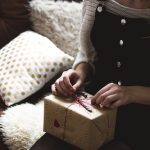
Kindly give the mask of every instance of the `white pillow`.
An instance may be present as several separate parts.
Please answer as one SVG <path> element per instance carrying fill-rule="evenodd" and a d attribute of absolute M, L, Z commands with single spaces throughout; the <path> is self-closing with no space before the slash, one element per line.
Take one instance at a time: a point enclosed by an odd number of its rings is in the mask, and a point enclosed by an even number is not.
<path fill-rule="evenodd" d="M 47 38 L 36 33 L 31 31 L 27 31 L 23 33 L 22 33 L 3 48 L 0 51 L 0 94 L 2 99 L 5 103 L 5 104 L 9 106 L 24 99 L 34 93 L 42 87 L 52 78 L 59 72 L 70 67 L 72 67 L 71 66 L 73 62 L 73 57 L 70 56 L 59 49 L 48 39 Z"/>
<path fill-rule="evenodd" d="M 43 128 L 44 112 L 44 102 L 43 100 L 35 104 L 24 103 L 19 105 L 10 107 L 5 110 L 3 115 L 1 115 L 0 120 L 0 133 L 2 134 L 4 143 L 6 144 L 9 150 L 30 150 L 31 148 L 37 140 L 41 138 L 45 132 L 43 132 Z M 3 150 L 5 149 L 0 149 Z"/>
<path fill-rule="evenodd" d="M 31 12 L 31 20 L 33 24 L 33 30 L 47 37 L 53 42 L 62 50 L 70 55 L 75 57 L 77 52 L 79 48 L 79 33 L 81 21 L 82 9 L 82 3 L 72 2 L 68 2 L 60 1 L 56 2 L 49 0 L 33 0 L 30 2 Z"/>

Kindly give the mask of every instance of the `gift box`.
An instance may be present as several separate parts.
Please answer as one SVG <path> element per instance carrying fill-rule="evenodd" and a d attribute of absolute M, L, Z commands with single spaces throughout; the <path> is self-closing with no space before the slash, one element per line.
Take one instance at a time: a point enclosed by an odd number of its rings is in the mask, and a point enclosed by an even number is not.
<path fill-rule="evenodd" d="M 91 105 L 90 95 L 86 93 L 84 93 L 84 99 L 81 95 L 79 96 L 66 98 L 62 97 L 59 97 L 52 95 L 45 97 L 44 104 L 44 131 L 59 138 L 84 150 L 96 150 L 102 146 L 103 144 L 108 142 L 112 140 L 114 136 L 117 109 L 102 109 L 102 108 Z"/>

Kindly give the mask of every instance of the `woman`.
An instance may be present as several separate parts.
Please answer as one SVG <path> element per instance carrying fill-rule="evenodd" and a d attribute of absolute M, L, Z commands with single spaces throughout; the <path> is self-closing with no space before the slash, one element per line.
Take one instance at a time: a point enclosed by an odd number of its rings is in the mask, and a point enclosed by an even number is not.
<path fill-rule="evenodd" d="M 149 150 L 150 146 L 149 142 L 150 136 L 150 121 L 149 117 L 150 113 L 150 68 L 149 70 L 150 62 L 149 56 L 150 46 L 150 1 L 144 0 L 99 0 L 101 1 L 93 0 L 85 0 L 83 4 L 83 13 L 82 26 L 80 35 L 81 47 L 73 66 L 73 69 L 64 72 L 60 78 L 52 85 L 52 90 L 53 94 L 67 96 L 72 94 L 82 87 L 87 80 L 91 81 L 86 87 L 86 91 L 94 94 L 92 98 L 92 103 L 111 108 L 118 108 L 117 124 L 116 129 L 116 139 L 122 141 L 130 146 L 134 150 Z M 91 78 L 92 72 L 94 69 L 93 78 Z"/>

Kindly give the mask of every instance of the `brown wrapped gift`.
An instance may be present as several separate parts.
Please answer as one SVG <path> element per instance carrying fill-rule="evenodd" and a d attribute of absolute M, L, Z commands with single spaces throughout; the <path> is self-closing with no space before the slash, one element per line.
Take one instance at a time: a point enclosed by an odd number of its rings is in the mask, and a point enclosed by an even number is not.
<path fill-rule="evenodd" d="M 84 150 L 96 150 L 102 146 L 103 144 L 108 142 L 112 140 L 114 135 L 115 126 L 116 118 L 116 109 L 112 110 L 97 108 L 91 105 L 91 102 L 89 98 L 84 99 L 80 100 L 72 101 L 73 98 L 62 98 L 52 95 L 45 97 L 44 106 L 45 107 L 44 114 L 44 131 L 53 135 L 59 138 L 80 148 Z M 89 96 L 86 92 L 85 94 Z"/>

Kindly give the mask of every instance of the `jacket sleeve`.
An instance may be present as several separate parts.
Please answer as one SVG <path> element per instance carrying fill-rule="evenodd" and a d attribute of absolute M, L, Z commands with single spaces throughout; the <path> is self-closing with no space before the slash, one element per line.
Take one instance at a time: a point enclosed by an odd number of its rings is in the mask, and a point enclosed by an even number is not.
<path fill-rule="evenodd" d="M 96 59 L 96 52 L 92 44 L 90 37 L 91 29 L 92 29 L 95 18 L 95 12 L 96 4 L 93 4 L 92 0 L 84 0 L 82 10 L 82 20 L 80 32 L 80 47 L 75 60 L 73 66 L 74 70 L 75 69 L 77 65 L 83 62 L 89 63 L 93 70 L 93 71 L 95 70 L 94 67 L 93 63 Z"/>
<path fill-rule="evenodd" d="M 31 24 L 30 22 L 29 15 L 28 0 L 1 0 L 0 3 L 0 48 L 1 48 L 11 40 L 17 36 L 17 35 L 26 30 L 30 29 Z"/>

